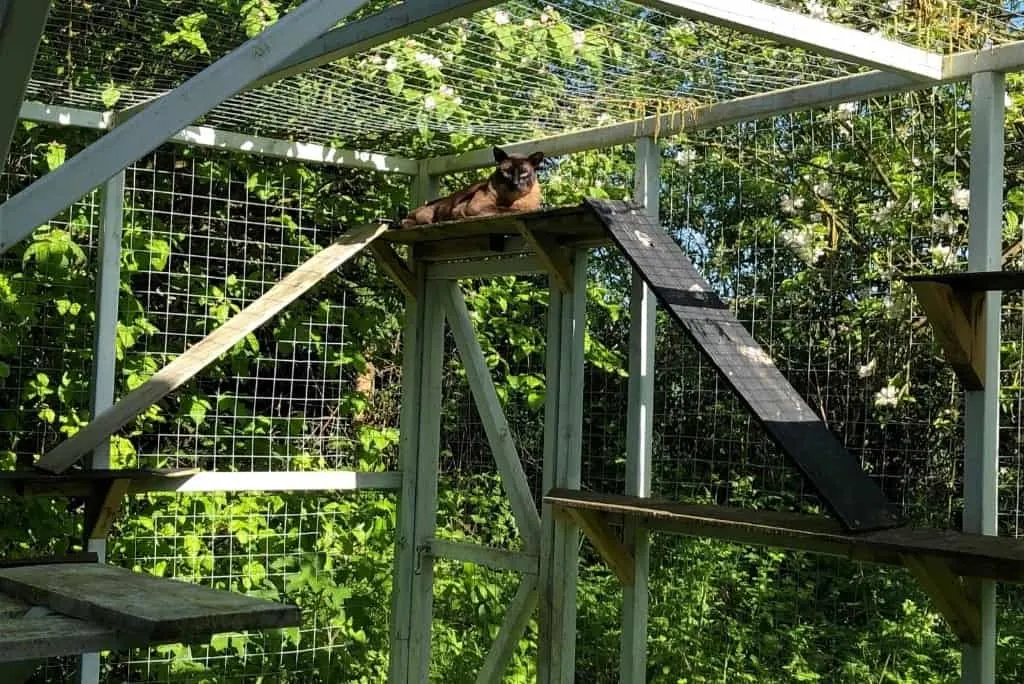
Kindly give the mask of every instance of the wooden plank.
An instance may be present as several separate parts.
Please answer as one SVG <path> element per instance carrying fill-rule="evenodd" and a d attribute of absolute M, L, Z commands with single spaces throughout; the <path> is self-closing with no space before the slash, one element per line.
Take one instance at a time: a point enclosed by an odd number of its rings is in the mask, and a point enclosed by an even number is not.
<path fill-rule="evenodd" d="M 105 488 L 105 492 L 100 496 L 94 497 L 92 501 L 87 502 L 87 507 L 95 505 L 95 512 L 90 511 L 86 521 L 87 535 L 86 540 L 105 539 L 109 530 L 120 511 L 125 497 L 131 484 L 131 480 L 120 478 L 109 482 Z"/>
<path fill-rule="evenodd" d="M 250 333 L 265 323 L 344 263 L 352 258 L 388 230 L 386 225 L 370 224 L 347 232 L 329 246 L 312 257 L 276 284 L 262 296 L 159 371 L 142 385 L 124 396 L 110 409 L 100 414 L 76 434 L 53 449 L 37 462 L 36 467 L 53 472 L 61 472 L 165 396 L 189 380 Z"/>
<path fill-rule="evenodd" d="M 916 295 L 947 361 L 956 373 L 966 390 L 984 390 L 985 345 L 980 333 L 984 326 L 985 313 L 983 292 L 972 292 L 960 295 L 949 284 L 927 281 L 915 281 L 911 286 Z"/>
<path fill-rule="evenodd" d="M 382 239 L 390 242 L 409 243 L 488 235 L 518 235 L 521 223 L 526 223 L 532 231 L 569 236 L 593 235 L 602 233 L 600 224 L 594 221 L 592 213 L 584 207 L 577 205 L 528 212 L 514 213 L 449 221 L 409 228 L 394 228 L 386 233 Z"/>
<path fill-rule="evenodd" d="M 994 291 L 1012 291 L 1024 289 L 1024 271 L 970 271 L 964 272 L 907 276 L 904 280 L 909 283 L 937 283 L 947 285 L 958 293 Z"/>
<path fill-rule="evenodd" d="M 0 618 L 23 617 L 30 607 L 27 603 L 0 593 Z"/>
<path fill-rule="evenodd" d="M 503 681 L 503 676 L 508 663 L 514 654 L 537 605 L 538 597 L 537 587 L 538 579 L 537 574 L 523 576 L 515 595 L 509 605 L 494 643 L 488 653 L 476 679 L 476 684 L 490 684 Z"/>
<path fill-rule="evenodd" d="M 415 296 L 416 283 L 415 278 L 405 261 L 400 257 L 390 245 L 380 242 L 374 242 L 370 244 L 370 249 L 376 258 L 379 265 L 395 282 L 403 293 L 408 297 Z"/>
<path fill-rule="evenodd" d="M 109 627 L 60 615 L 49 615 L 40 617 L 10 618 L 0 619 L 0 663 L 74 655 L 144 644 L 143 640 L 133 638 L 131 633 L 121 633 Z"/>
<path fill-rule="evenodd" d="M 661 302 L 710 361 L 766 430 L 817 490 L 824 502 L 849 530 L 867 530 L 895 526 L 898 521 L 880 488 L 861 468 L 859 464 L 789 383 L 766 353 L 696 270 L 683 250 L 643 209 L 626 202 L 587 199 L 585 203 L 593 208 L 613 239 Z"/>
<path fill-rule="evenodd" d="M 74 563 L 93 563 L 98 562 L 98 556 L 95 552 L 89 551 L 80 551 L 66 554 L 42 557 L 30 557 L 18 559 L 8 559 L 0 560 L 0 568 L 14 568 L 26 566 L 41 566 Z"/>
<path fill-rule="evenodd" d="M 511 570 L 526 575 L 538 573 L 539 556 L 534 553 L 507 550 L 470 543 L 456 542 L 448 540 L 432 539 L 429 543 L 429 552 L 433 557 L 472 563 L 498 570 Z"/>
<path fill-rule="evenodd" d="M 981 618 L 980 607 L 968 600 L 962 580 L 951 571 L 947 563 L 928 556 L 908 554 L 901 557 L 905 565 L 917 579 L 930 596 L 957 636 L 965 644 L 978 645 L 981 640 Z"/>
<path fill-rule="evenodd" d="M 623 586 L 631 586 L 634 581 L 634 561 L 632 553 L 614 534 L 603 514 L 597 511 L 566 508 L 567 513 L 580 527 Z"/>
<path fill-rule="evenodd" d="M 301 491 L 349 491 L 369 489 L 389 490 L 401 487 L 401 474 L 397 472 L 363 472 L 343 470 L 327 470 L 323 471 L 258 472 L 198 472 L 185 478 L 160 478 L 152 480 L 141 480 L 133 487 L 132 492 L 157 491 L 172 491 L 181 493 L 204 492 L 225 492 L 238 491 L 242 492 Z"/>
<path fill-rule="evenodd" d="M 93 496 L 111 481 L 118 479 L 128 479 L 131 483 L 130 492 L 149 491 L 148 484 L 179 481 L 201 471 L 197 469 L 169 469 L 165 470 L 153 469 L 95 469 L 85 470 L 75 469 L 59 473 L 52 473 L 33 469 L 26 470 L 0 471 L 0 495 L 17 496 Z"/>
<path fill-rule="evenodd" d="M 466 278 L 482 278 L 515 275 L 527 275 L 548 273 L 547 269 L 541 264 L 534 255 L 526 254 L 518 254 L 509 256 L 500 256 L 467 260 L 436 262 L 428 264 L 427 273 L 427 278 L 433 280 L 456 280 Z"/>
<path fill-rule="evenodd" d="M 573 284 L 572 266 L 564 250 L 553 235 L 535 232 L 525 223 L 520 223 L 520 232 L 527 244 L 531 246 L 537 257 L 554 279 L 563 293 L 571 293 Z"/>
<path fill-rule="evenodd" d="M 594 510 L 610 514 L 610 522 L 618 524 L 630 518 L 647 529 L 681 535 L 845 557 L 854 560 L 903 567 L 902 555 L 932 556 L 948 563 L 955 574 L 1024 584 L 1024 540 L 965 533 L 953 530 L 904 527 L 852 533 L 828 518 L 796 513 L 742 509 L 722 506 L 682 504 L 650 499 L 561 488 L 551 490 L 544 498 L 545 503 L 555 507 Z"/>
<path fill-rule="evenodd" d="M 47 607 L 59 613 L 136 635 L 147 640 L 180 639 L 191 641 L 220 632 L 300 625 L 301 617 L 297 607 L 147 574 L 96 563 L 9 568 L 0 570 L 0 590 L 17 599 Z"/>

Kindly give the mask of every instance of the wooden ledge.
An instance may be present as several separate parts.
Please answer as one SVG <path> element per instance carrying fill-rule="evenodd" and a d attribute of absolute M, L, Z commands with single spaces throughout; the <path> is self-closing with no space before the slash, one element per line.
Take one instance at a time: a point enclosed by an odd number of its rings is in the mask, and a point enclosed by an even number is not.
<path fill-rule="evenodd" d="M 183 469 L 94 469 L 68 470 L 58 474 L 39 469 L 25 470 L 0 471 L 0 495 L 15 496 L 59 496 L 74 497 L 105 496 L 113 483 L 120 481 L 126 483 L 125 492 L 138 493 L 154 490 L 164 490 L 168 482 L 185 480 L 200 472 L 197 468 Z"/>
<path fill-rule="evenodd" d="M 1024 271 L 989 271 L 987 272 L 965 272 L 934 274 L 925 274 L 905 277 L 904 280 L 910 283 L 930 283 L 947 285 L 959 293 L 967 293 L 993 291 L 1010 291 L 1024 289 Z"/>
<path fill-rule="evenodd" d="M 553 488 L 544 498 L 544 502 L 553 506 L 556 514 L 570 516 L 581 524 L 604 558 L 625 584 L 622 568 L 628 556 L 616 549 L 617 539 L 607 528 L 608 523 L 621 524 L 628 519 L 649 530 L 845 557 L 859 561 L 904 567 L 914 575 L 962 642 L 972 644 L 980 643 L 981 627 L 980 609 L 971 589 L 975 578 L 1024 583 L 1024 542 L 1009 538 L 969 534 L 948 530 L 903 527 L 856 533 L 847 532 L 836 521 L 811 515 L 704 505 L 691 505 L 663 502 L 642 498 Z M 596 534 L 585 524 L 596 519 L 600 521 Z"/>

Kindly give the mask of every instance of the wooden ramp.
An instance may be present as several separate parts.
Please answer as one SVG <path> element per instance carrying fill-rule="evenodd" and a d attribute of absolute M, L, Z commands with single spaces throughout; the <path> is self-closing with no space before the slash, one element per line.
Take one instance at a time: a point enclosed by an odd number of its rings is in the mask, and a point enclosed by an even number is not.
<path fill-rule="evenodd" d="M 35 466 L 57 474 L 64 471 L 158 401 L 185 383 L 237 343 L 270 319 L 347 261 L 354 257 L 390 228 L 385 224 L 371 224 L 347 232 L 332 244 L 309 259 L 275 285 L 263 295 L 202 340 L 185 351 L 143 384 L 123 397 L 110 408 L 97 416 L 81 430 L 43 456 Z"/>
<path fill-rule="evenodd" d="M 899 523 L 880 489 L 779 371 L 771 359 L 696 270 L 680 246 L 653 220 L 643 211 L 626 202 L 587 199 L 584 204 L 592 208 L 612 239 L 638 271 L 659 300 L 718 370 L 775 441 L 817 490 L 823 500 L 848 530 L 868 530 L 892 527 Z"/>

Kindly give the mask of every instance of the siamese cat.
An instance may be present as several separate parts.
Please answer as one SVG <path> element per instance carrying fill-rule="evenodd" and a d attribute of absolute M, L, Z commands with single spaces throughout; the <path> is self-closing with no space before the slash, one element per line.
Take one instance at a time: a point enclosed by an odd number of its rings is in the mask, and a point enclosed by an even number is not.
<path fill-rule="evenodd" d="M 529 155 L 509 154 L 494 146 L 493 151 L 496 168 L 488 179 L 442 198 L 433 200 L 413 210 L 400 224 L 404 228 L 433 223 L 476 217 L 492 216 L 497 214 L 535 211 L 541 207 L 541 192 L 536 173 L 544 158 L 544 153 L 539 151 Z"/>

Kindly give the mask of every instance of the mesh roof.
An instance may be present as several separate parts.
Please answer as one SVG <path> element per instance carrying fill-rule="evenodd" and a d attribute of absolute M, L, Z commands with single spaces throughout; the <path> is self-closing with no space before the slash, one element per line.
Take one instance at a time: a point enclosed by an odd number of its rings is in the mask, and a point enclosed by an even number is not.
<path fill-rule="evenodd" d="M 232 131 L 419 156 L 450 151 L 452 136 L 476 135 L 493 142 L 506 142 L 577 130 L 663 111 L 710 104 L 869 70 L 852 63 L 818 55 L 705 23 L 686 20 L 622 0 L 514 0 L 253 91 L 242 93 L 207 115 L 201 123 Z M 82 0 L 55 0 L 27 98 L 93 109 L 121 109 L 173 88 L 223 56 L 276 17 L 260 14 L 261 3 L 221 0 L 122 0 L 98 3 Z M 944 53 L 1018 40 L 1023 2 L 920 0 L 774 0 L 777 5 Z M 411 131 L 433 131 L 428 148 L 410 149 Z M 378 11 L 394 3 L 380 1 L 367 4 L 353 19 Z"/>

